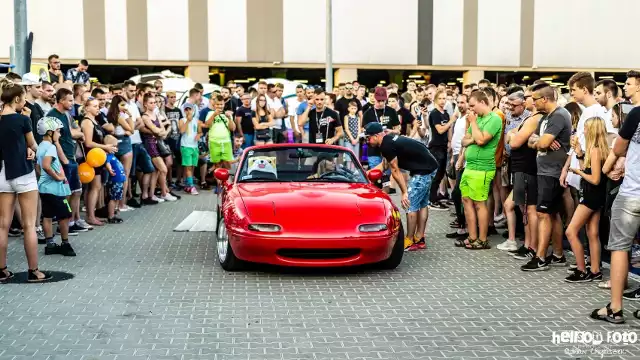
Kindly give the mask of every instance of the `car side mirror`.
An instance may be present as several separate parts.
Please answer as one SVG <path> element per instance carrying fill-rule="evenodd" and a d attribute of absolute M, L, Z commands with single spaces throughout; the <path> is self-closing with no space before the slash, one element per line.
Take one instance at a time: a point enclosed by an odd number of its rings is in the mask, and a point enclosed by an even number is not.
<path fill-rule="evenodd" d="M 383 174 L 381 170 L 377 169 L 372 169 L 374 170 L 370 170 L 367 175 L 368 175 L 369 180 L 374 183 L 378 182 L 382 177 Z"/>
<path fill-rule="evenodd" d="M 223 183 L 226 183 L 228 180 L 230 175 L 228 169 L 220 168 L 219 168 L 214 171 L 214 176 L 215 178 Z"/>

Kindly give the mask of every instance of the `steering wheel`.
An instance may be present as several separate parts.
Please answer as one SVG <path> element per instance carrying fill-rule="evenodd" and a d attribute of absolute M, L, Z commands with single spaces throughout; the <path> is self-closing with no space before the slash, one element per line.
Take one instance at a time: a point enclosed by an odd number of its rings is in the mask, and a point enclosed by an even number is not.
<path fill-rule="evenodd" d="M 346 179 L 349 180 L 349 179 L 348 175 L 352 175 L 347 173 L 343 170 L 341 169 L 339 170 L 334 170 L 327 172 L 324 173 L 319 176 L 319 178 L 323 178 L 332 176 L 333 175 L 337 175 Z"/>

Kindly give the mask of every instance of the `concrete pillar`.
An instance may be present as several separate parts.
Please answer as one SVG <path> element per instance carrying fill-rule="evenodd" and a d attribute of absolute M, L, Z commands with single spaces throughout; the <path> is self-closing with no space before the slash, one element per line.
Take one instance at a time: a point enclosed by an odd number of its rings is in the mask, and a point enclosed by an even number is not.
<path fill-rule="evenodd" d="M 466 85 L 471 83 L 475 83 L 477 84 L 480 80 L 484 79 L 484 71 L 480 70 L 470 70 L 463 73 L 463 85 Z"/>
<path fill-rule="evenodd" d="M 336 69 L 334 72 L 334 86 L 337 86 L 337 84 L 345 82 L 352 82 L 358 80 L 358 69 L 348 68 L 342 68 L 340 69 Z"/>
<path fill-rule="evenodd" d="M 205 65 L 190 65 L 185 70 L 185 76 L 190 78 L 196 82 L 205 83 L 210 83 L 209 76 L 209 67 Z"/>

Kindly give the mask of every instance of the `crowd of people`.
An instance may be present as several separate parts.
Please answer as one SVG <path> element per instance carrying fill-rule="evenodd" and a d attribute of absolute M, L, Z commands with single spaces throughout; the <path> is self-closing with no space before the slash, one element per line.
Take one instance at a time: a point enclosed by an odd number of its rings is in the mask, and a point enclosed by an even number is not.
<path fill-rule="evenodd" d="M 386 174 L 378 185 L 389 194 L 399 189 L 410 221 L 404 243 L 406 252 L 424 249 L 428 211 L 452 210 L 451 234 L 455 246 L 472 250 L 490 249 L 488 237 L 506 226 L 505 241 L 496 247 L 525 262 L 520 268 L 524 271 L 536 271 L 568 265 L 564 250 L 571 247 L 577 262 L 569 267 L 566 282 L 582 283 L 596 281 L 612 292 L 612 303 L 590 315 L 614 323 L 623 322 L 622 299 L 639 300 L 640 290 L 624 293 L 630 257 L 640 223 L 640 173 L 631 164 L 640 160 L 640 111 L 633 107 L 640 102 L 640 73 L 630 71 L 623 90 L 612 80 L 596 81 L 590 73 L 578 72 L 569 81 L 570 94 L 564 94 L 544 81 L 537 81 L 532 85 L 497 85 L 485 80 L 459 88 L 440 84 L 419 85 L 409 80 L 403 93 L 396 84 L 368 89 L 357 82 L 339 84 L 331 93 L 319 87 L 298 85 L 295 97 L 283 99 L 283 85 L 261 82 L 249 90 L 232 82 L 206 98 L 201 84 L 196 84 L 182 105 L 173 91 L 164 91 L 160 80 L 153 85 L 130 81 L 110 86 L 89 83 L 86 60 L 63 75 L 57 55 L 50 56 L 48 81 L 31 74 L 8 74 L 0 84 L 2 107 L 0 128 L 0 282 L 14 275 L 6 268 L 7 236 L 24 236 L 30 281 L 47 281 L 51 275 L 38 269 L 38 243 L 45 245 L 45 255 L 76 256 L 68 238 L 97 227 L 122 223 L 121 213 L 180 199 L 179 191 L 191 195 L 217 187 L 212 175 L 214 168 L 232 168 L 246 147 L 274 143 L 306 143 L 339 145 L 350 149 L 370 169 L 378 168 Z M 83 163 L 92 149 L 100 149 L 109 155 L 90 180 L 84 181 Z M 611 280 L 603 281 L 602 257 L 611 257 Z M 58 233 L 62 241 L 58 244 L 53 240 Z"/>

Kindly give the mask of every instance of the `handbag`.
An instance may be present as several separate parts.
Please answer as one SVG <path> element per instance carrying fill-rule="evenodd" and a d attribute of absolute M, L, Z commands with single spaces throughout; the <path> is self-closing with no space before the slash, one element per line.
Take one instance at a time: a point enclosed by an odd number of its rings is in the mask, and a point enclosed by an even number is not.
<path fill-rule="evenodd" d="M 164 139 L 157 138 L 157 147 L 161 157 L 165 157 L 172 156 L 173 154 L 169 147 L 165 142 Z"/>
<path fill-rule="evenodd" d="M 270 140 L 271 136 L 270 135 L 270 129 L 257 129 L 259 130 L 255 130 L 255 135 L 256 139 L 261 141 Z"/>

